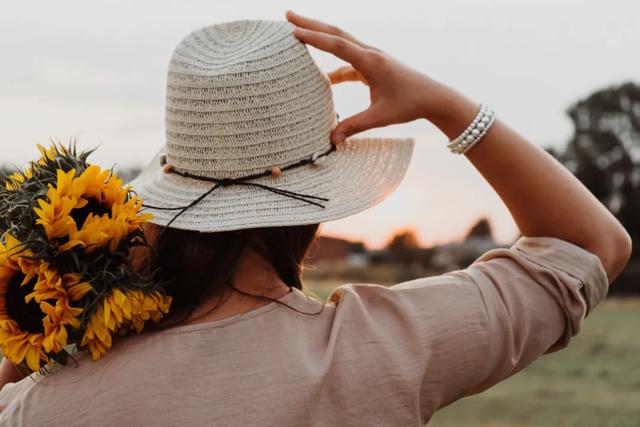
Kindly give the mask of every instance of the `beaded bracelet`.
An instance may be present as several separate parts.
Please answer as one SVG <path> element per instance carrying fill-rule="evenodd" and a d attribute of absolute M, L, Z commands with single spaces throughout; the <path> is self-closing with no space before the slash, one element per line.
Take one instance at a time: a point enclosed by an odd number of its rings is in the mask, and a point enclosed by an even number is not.
<path fill-rule="evenodd" d="M 482 139 L 494 122 L 495 118 L 495 112 L 485 105 L 481 105 L 480 110 L 468 128 L 458 137 L 447 144 L 447 146 L 453 153 L 460 154 L 464 154 L 473 146 Z"/>

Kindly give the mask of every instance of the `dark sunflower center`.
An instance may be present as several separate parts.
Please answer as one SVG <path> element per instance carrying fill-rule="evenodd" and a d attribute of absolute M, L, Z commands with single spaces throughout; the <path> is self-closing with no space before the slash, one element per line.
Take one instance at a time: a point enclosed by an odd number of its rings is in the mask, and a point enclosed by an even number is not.
<path fill-rule="evenodd" d="M 20 287 L 20 284 L 24 278 L 23 273 L 17 273 L 12 277 L 7 285 L 5 296 L 7 312 L 10 318 L 16 321 L 20 329 L 29 333 L 44 333 L 42 319 L 44 315 L 37 304 L 33 299 L 27 304 L 24 297 L 33 290 L 33 286 L 37 279 L 34 277 L 31 282 Z"/>
<path fill-rule="evenodd" d="M 88 198 L 88 203 L 84 207 L 77 209 L 73 209 L 70 214 L 70 215 L 74 220 L 78 228 L 78 229 L 82 228 L 87 217 L 91 212 L 95 216 L 101 216 L 110 213 L 110 209 L 105 206 L 92 198 Z"/>

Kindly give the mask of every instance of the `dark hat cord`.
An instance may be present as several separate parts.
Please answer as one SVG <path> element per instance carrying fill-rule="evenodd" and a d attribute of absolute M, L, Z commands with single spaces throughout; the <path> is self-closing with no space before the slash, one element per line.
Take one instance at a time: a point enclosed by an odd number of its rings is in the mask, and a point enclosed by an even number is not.
<path fill-rule="evenodd" d="M 251 186 L 261 188 L 276 194 L 302 201 L 325 209 L 325 206 L 317 201 L 329 201 L 329 199 L 322 197 L 299 193 L 259 183 L 249 181 L 260 178 L 270 176 L 279 176 L 282 172 L 310 164 L 314 163 L 319 159 L 328 155 L 336 150 L 336 144 L 331 144 L 330 148 L 321 154 L 315 154 L 310 158 L 303 159 L 297 162 L 281 168 L 276 166 L 272 169 L 259 173 L 236 178 L 217 178 L 195 175 L 188 172 L 182 172 L 175 169 L 172 165 L 166 164 L 161 165 L 166 173 L 173 173 L 183 177 L 208 182 L 215 183 L 210 189 L 187 205 L 178 207 L 164 207 L 148 205 L 143 203 L 142 207 L 159 210 L 175 210 L 179 211 L 169 222 L 165 227 L 168 227 L 181 215 L 204 199 L 219 187 L 225 187 L 233 185 L 240 185 Z"/>

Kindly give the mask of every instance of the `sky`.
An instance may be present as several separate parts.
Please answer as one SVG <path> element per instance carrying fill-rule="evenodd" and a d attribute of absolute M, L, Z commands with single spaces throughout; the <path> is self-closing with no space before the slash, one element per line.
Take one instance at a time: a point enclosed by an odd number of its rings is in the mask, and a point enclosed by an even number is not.
<path fill-rule="evenodd" d="M 500 117 L 537 145 L 563 147 L 573 130 L 565 112 L 572 103 L 598 89 L 640 78 L 640 3 L 636 0 L 478 0 L 310 1 L 219 0 L 195 1 L 0 1 L 0 163 L 22 164 L 36 156 L 35 143 L 77 138 L 80 148 L 100 147 L 92 158 L 99 165 L 143 166 L 163 144 L 165 80 L 169 57 L 179 40 L 194 29 L 215 23 L 240 19 L 282 19 L 287 8 L 334 24 L 476 100 L 493 106 Z M 397 229 L 414 228 L 424 246 L 461 239 L 480 216 L 489 217 L 497 242 L 509 245 L 519 233 L 505 205 L 466 158 L 447 151 L 445 136 L 425 120 L 369 131 L 368 135 L 412 137 L 417 141 L 412 163 L 401 186 L 382 203 L 358 215 L 324 224 L 323 233 L 365 241 L 369 246 L 380 247 Z M 367 107 L 368 91 L 358 84 L 347 84 L 334 87 L 336 110 L 342 118 Z M 342 64 L 336 59 L 312 49 L 312 55 L 326 72 Z"/>

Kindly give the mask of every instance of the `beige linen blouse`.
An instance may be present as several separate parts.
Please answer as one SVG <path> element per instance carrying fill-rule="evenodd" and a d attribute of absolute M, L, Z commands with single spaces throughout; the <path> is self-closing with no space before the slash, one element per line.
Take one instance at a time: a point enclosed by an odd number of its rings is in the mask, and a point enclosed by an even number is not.
<path fill-rule="evenodd" d="M 23 426 L 383 426 L 415 426 L 427 422 L 436 410 L 458 399 L 482 391 L 526 367 L 539 356 L 561 349 L 580 331 L 583 319 L 604 297 L 608 289 L 607 275 L 597 256 L 568 242 L 550 237 L 522 237 L 509 248 L 494 249 L 481 256 L 468 268 L 387 287 L 369 284 L 346 284 L 334 290 L 320 315 L 302 315 L 275 302 L 235 317 L 127 338 L 117 343 L 110 353 L 97 363 L 79 355 L 77 368 L 71 364 L 43 377 L 38 375 L 4 387 L 0 393 L 0 425 Z M 296 289 L 279 300 L 304 312 L 317 312 L 322 305 Z"/>

